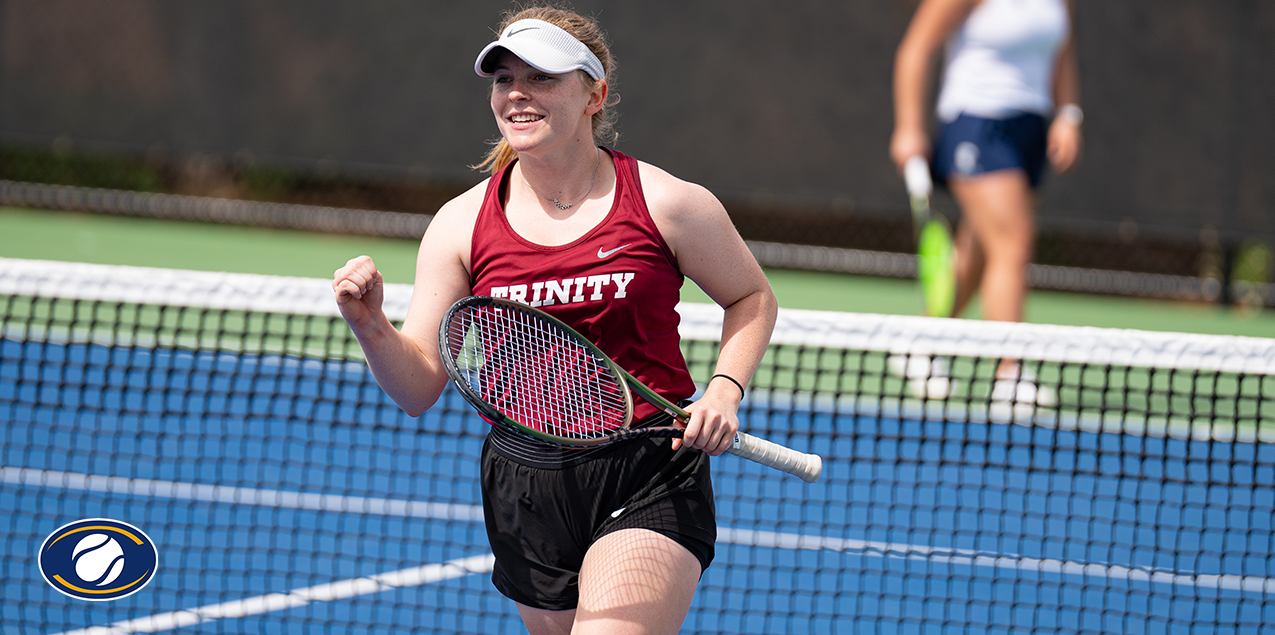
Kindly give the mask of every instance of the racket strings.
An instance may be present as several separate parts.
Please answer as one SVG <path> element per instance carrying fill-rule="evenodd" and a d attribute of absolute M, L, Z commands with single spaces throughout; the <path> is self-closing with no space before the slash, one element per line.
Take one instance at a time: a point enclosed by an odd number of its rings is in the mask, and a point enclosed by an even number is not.
<path fill-rule="evenodd" d="M 608 364 L 589 349 L 551 324 L 529 314 L 503 307 L 477 306 L 458 313 L 448 327 L 449 353 L 471 389 L 505 416 L 537 432 L 566 440 L 584 441 L 600 437 L 625 425 L 628 411 L 624 388 Z"/>

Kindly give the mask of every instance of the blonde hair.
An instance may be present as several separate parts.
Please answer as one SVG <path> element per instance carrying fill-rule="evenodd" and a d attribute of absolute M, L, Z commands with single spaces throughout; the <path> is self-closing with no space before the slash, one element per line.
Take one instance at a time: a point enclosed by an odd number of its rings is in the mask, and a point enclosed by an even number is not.
<path fill-rule="evenodd" d="M 539 19 L 562 28 L 590 49 L 602 63 L 604 70 L 604 77 L 598 81 L 608 81 L 608 95 L 601 109 L 592 116 L 592 132 L 595 142 L 604 145 L 614 143 L 619 136 L 614 127 L 618 114 L 613 108 L 620 100 L 611 83 L 615 64 L 604 34 L 597 22 L 568 9 L 547 5 L 538 5 L 517 10 L 506 11 L 496 32 L 501 33 L 509 24 L 522 19 Z M 512 149 L 504 138 L 500 138 L 489 150 L 482 161 L 471 168 L 491 173 L 498 172 L 518 157 L 517 152 Z M 597 83 L 583 71 L 578 71 L 589 83 Z"/>

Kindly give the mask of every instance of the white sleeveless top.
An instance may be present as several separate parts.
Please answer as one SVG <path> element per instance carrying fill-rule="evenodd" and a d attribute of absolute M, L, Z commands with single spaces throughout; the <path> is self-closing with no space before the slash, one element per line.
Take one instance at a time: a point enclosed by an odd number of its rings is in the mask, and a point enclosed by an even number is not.
<path fill-rule="evenodd" d="M 1058 54 L 1069 33 L 1070 21 L 1065 0 L 983 0 L 970 14 L 962 25 L 952 33 L 947 42 L 946 67 L 937 106 L 938 117 L 944 121 L 951 121 L 962 113 L 988 118 L 1002 118 L 1022 111 L 1048 115 L 1053 110 L 1052 83 Z"/>

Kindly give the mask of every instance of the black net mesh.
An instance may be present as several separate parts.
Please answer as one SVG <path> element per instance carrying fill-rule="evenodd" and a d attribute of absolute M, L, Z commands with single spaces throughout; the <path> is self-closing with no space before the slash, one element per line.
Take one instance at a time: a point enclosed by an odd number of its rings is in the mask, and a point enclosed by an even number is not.
<path fill-rule="evenodd" d="M 703 576 L 684 633 L 1099 632 L 1271 633 L 1275 605 L 1275 340 L 786 311 L 742 409 L 746 430 L 825 459 L 823 477 L 815 485 L 731 456 L 713 459 L 720 536 L 716 560 Z M 159 632 L 181 628 L 201 632 L 522 632 L 514 606 L 493 589 L 477 485 L 479 449 L 487 427 L 453 391 L 419 419 L 403 415 L 377 387 L 331 302 L 328 282 L 5 260 L 0 280 L 0 541 L 0 622 L 15 632 Z M 110 603 L 64 597 L 42 580 L 35 557 L 46 537 L 66 523 L 99 516 L 127 522 L 146 532 L 159 547 L 159 572 L 142 591 Z M 707 305 L 682 305 L 684 347 L 696 381 L 711 377 L 721 313 Z M 393 288 L 387 310 L 401 317 L 407 290 Z"/>

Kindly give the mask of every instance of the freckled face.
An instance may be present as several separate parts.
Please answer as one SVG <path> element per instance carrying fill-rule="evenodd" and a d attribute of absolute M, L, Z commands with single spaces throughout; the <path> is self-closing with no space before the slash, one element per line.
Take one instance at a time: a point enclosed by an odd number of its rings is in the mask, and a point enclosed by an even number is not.
<path fill-rule="evenodd" d="M 599 91 L 592 89 L 583 79 L 581 70 L 563 74 L 551 74 L 535 69 L 516 56 L 506 51 L 501 53 L 494 71 L 491 95 L 491 107 L 502 135 L 514 150 L 520 153 L 560 140 L 571 140 L 582 134 L 591 139 L 591 116 L 600 108 L 601 100 L 596 96 Z"/>

